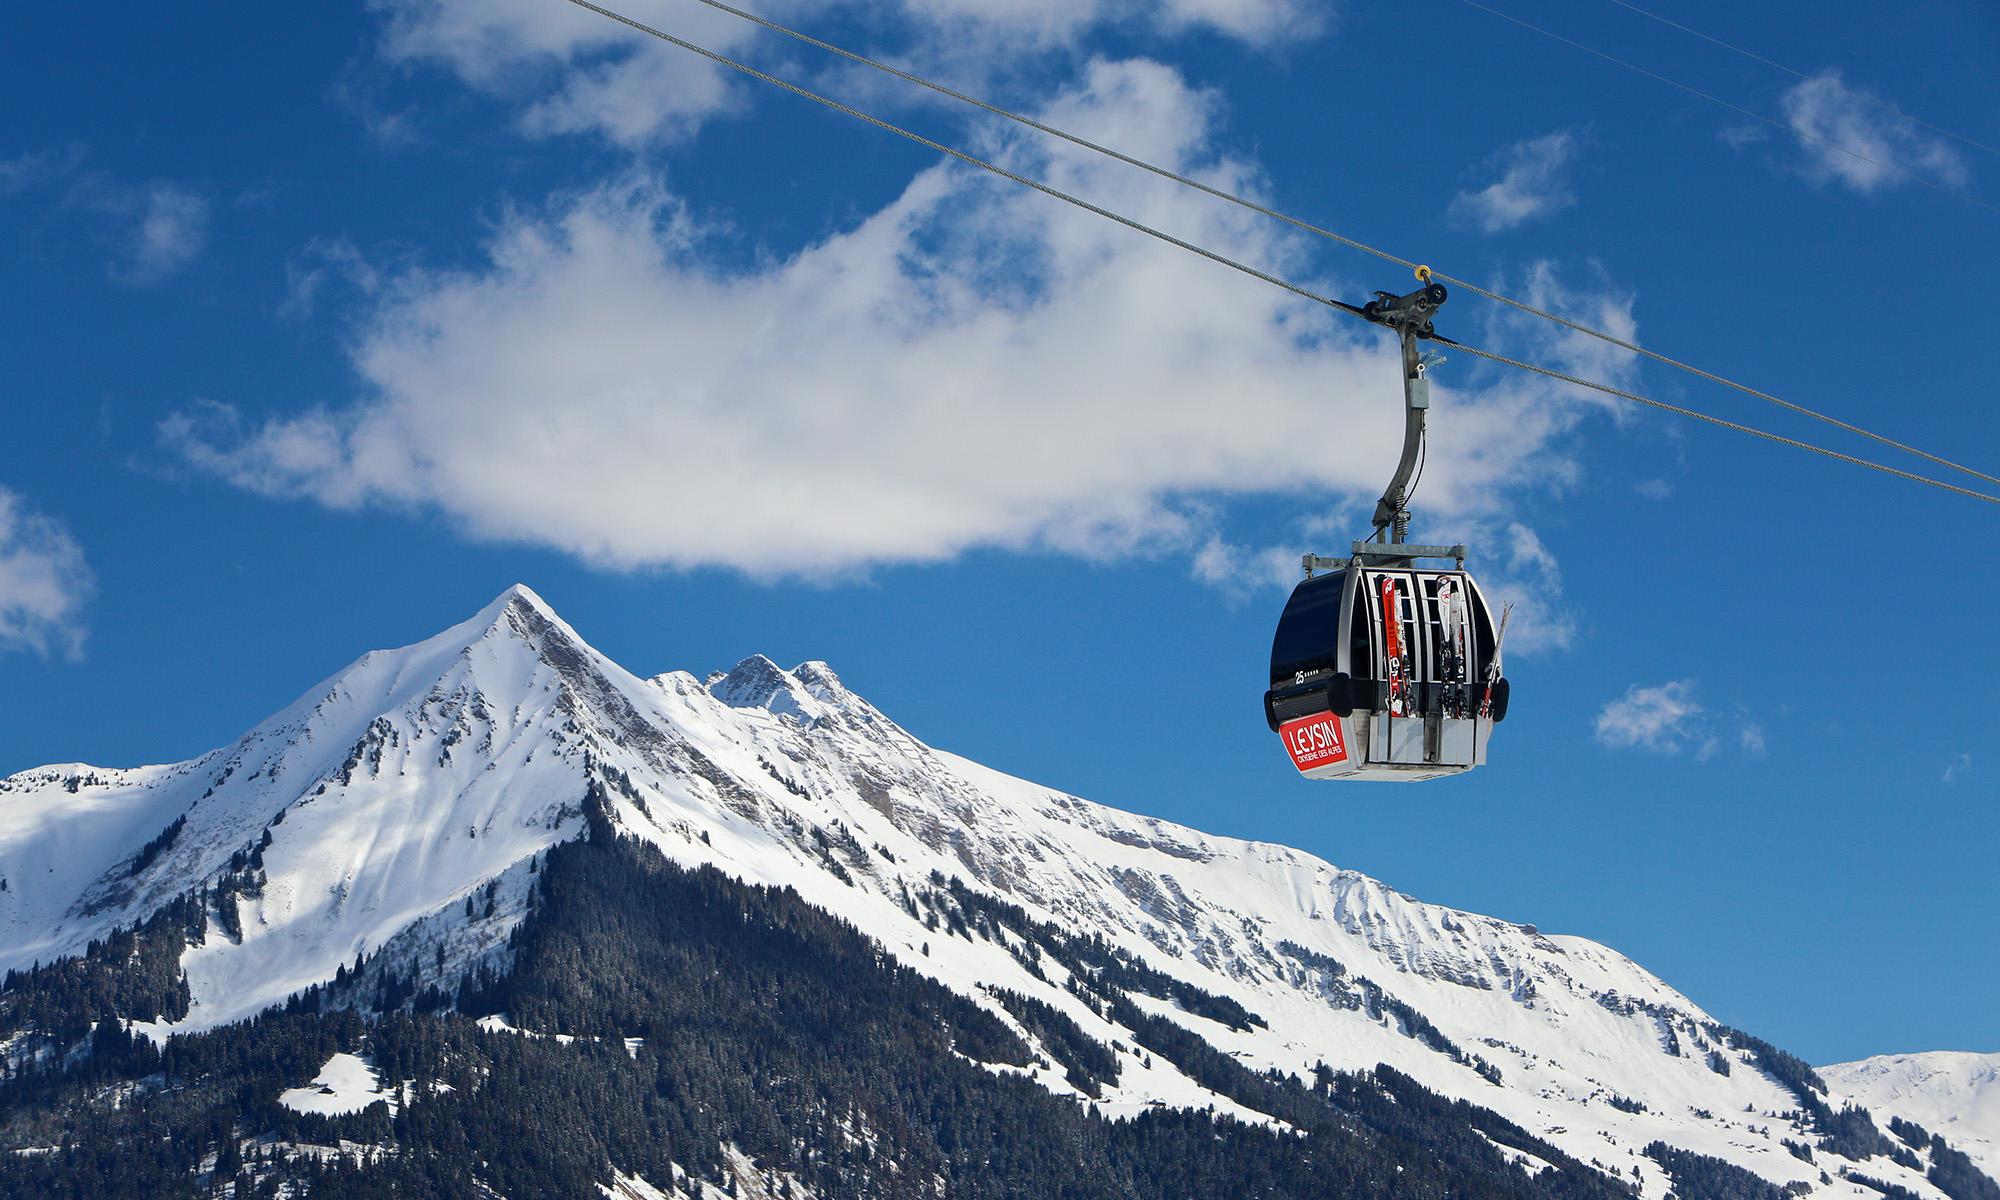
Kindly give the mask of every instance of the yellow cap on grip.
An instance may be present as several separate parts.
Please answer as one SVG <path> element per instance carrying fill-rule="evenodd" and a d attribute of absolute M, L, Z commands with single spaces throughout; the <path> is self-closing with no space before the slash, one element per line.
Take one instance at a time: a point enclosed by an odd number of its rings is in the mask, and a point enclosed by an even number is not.
<path fill-rule="evenodd" d="M 1427 265 L 1418 265 L 1415 269 L 1415 277 L 1421 283 L 1430 283 L 1432 276 L 1432 269 Z"/>

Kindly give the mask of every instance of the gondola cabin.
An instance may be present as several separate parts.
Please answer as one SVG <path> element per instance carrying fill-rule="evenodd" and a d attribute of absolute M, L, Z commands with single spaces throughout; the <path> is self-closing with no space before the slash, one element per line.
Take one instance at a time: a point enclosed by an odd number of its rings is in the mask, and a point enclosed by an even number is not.
<path fill-rule="evenodd" d="M 1423 569 L 1410 560 L 1378 559 L 1375 566 L 1361 555 L 1352 560 L 1312 560 L 1337 569 L 1310 575 L 1291 593 L 1274 638 L 1265 708 L 1270 729 L 1279 733 L 1298 771 L 1310 779 L 1419 781 L 1467 771 L 1484 763 L 1492 729 L 1507 715 L 1508 682 L 1490 671 L 1498 645 L 1492 615 L 1474 579 L 1462 569 Z"/>

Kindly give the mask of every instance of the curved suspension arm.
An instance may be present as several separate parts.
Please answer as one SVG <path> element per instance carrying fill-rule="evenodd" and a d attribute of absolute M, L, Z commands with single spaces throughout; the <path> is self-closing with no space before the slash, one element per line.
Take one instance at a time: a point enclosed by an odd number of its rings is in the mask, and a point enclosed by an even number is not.
<path fill-rule="evenodd" d="M 1427 285 L 1401 297 L 1378 291 L 1376 299 L 1363 307 L 1363 317 L 1396 330 L 1399 337 L 1404 388 L 1406 421 L 1402 451 L 1396 471 L 1378 503 L 1373 518 L 1376 540 L 1405 541 L 1408 525 L 1407 492 L 1423 442 L 1429 399 L 1429 383 L 1424 376 L 1425 364 L 1417 343 L 1423 339 L 1438 339 L 1431 319 L 1449 296 L 1444 286 L 1430 281 L 1429 269 L 1419 268 L 1417 277 Z"/>

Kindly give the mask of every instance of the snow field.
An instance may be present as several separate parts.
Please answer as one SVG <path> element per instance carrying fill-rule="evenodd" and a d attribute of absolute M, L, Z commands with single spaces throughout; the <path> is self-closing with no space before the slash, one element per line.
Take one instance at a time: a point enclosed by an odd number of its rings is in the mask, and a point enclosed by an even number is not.
<path fill-rule="evenodd" d="M 397 1092 L 384 1089 L 374 1067 L 367 1059 L 348 1053 L 335 1053 L 309 1085 L 286 1090 L 279 1097 L 280 1104 L 294 1112 L 333 1116 L 357 1113 L 378 1102 L 385 1102 L 393 1114 L 400 1105 Z"/>

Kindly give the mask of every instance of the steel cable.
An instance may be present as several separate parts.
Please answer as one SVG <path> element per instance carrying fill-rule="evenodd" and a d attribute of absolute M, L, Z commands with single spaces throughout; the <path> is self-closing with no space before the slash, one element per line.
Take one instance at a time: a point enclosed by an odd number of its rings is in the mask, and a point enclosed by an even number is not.
<path fill-rule="evenodd" d="M 1334 299 L 1090 202 L 847 105 L 822 94 L 810 90 L 586 0 L 566 0 L 572 4 L 604 16 L 737 71 L 911 141 L 949 157 L 1027 187 L 1317 303 L 1356 315 L 1363 315 L 1362 307 Z"/>
<path fill-rule="evenodd" d="M 1750 386 L 1723 377 L 1691 364 L 1643 347 L 1614 335 L 1589 328 L 1562 316 L 1489 291 L 1469 282 L 1434 272 L 1433 277 L 1470 291 L 1659 362 L 1893 448 L 1995 484 L 2000 484 L 2000 477 L 1956 462 Z"/>
<path fill-rule="evenodd" d="M 1881 169 L 1908 181 L 1999 214 L 2000 206 L 1965 192 L 1925 178 L 1908 170 L 1880 160 L 1825 137 L 1810 133 L 1797 127 L 1615 56 L 1475 0 L 1461 0 L 1467 5 L 1547 38 L 1671 87 L 1748 118 Z"/>
<path fill-rule="evenodd" d="M 586 0 L 566 1 L 724 66 L 911 141 L 926 148 L 1024 186 L 1324 306 L 1366 318 L 1362 307 L 1337 300 L 927 137 Z M 1435 339 L 1471 355 L 1908 480 L 1993 503 L 2000 503 L 2000 496 L 1994 496 L 1683 407 L 1487 351 L 1443 337 Z M 1414 267 L 1410 262 L 1164 170 L 1051 129 L 1054 134 L 1288 222 L 1323 234 L 1388 260 Z M 1611 341 L 1616 339 L 1445 276 L 1433 276 Z M 701 0 L 722 8 L 720 0 Z"/>
<path fill-rule="evenodd" d="M 1026 127 L 1348 247 L 1413 270 L 1418 263 L 1189 176 L 1146 161 L 829 42 L 719 0 L 697 0 L 708 7 Z M 1650 359 L 1934 463 L 2000 485 L 2000 476 L 1980 471 L 1726 377 L 1452 275 L 1434 271 L 1435 279 Z M 748 68 L 732 63 L 742 70 L 950 154 L 1025 183 L 1029 181 Z M 726 63 L 730 62 L 584 0 L 570 1 Z M 1231 266 L 1294 291 L 1300 290 L 1233 262 Z M 1035 187 L 1081 205 L 1081 201 L 1031 183 Z M 1308 294 L 1308 298 L 1331 304 L 1325 297 Z M 1174 240 L 1152 230 L 1145 230 L 1164 240 Z"/>
<path fill-rule="evenodd" d="M 1609 0 L 1615 5 L 1801 80 L 1813 78 L 1804 72 L 1679 22 L 1627 0 Z M 1882 112 L 1989 153 L 2000 154 L 2000 148 L 1922 119 L 1866 92 L 1855 92 L 1856 96 Z"/>
<path fill-rule="evenodd" d="M 1467 345 L 1459 342 L 1455 347 L 1462 352 L 1508 366 L 1781 444 L 1991 503 L 2000 504 L 2000 497 L 1872 461 L 1643 395 Z"/>

